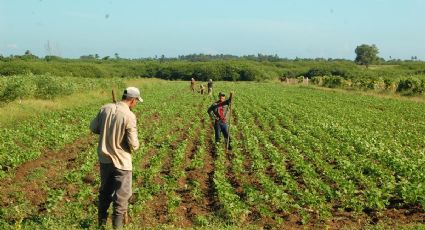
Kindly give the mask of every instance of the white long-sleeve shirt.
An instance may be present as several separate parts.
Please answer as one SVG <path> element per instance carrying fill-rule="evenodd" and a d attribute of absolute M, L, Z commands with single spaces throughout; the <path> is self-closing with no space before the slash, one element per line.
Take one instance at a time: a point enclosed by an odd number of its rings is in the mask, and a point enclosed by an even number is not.
<path fill-rule="evenodd" d="M 132 164 L 131 151 L 139 149 L 139 143 L 137 135 L 136 117 L 133 112 L 131 112 L 128 105 L 123 102 L 105 104 L 100 110 L 96 117 L 92 121 L 90 125 L 91 131 L 99 135 L 98 150 L 98 156 L 100 163 L 113 163 L 116 168 L 123 170 L 132 170 Z"/>

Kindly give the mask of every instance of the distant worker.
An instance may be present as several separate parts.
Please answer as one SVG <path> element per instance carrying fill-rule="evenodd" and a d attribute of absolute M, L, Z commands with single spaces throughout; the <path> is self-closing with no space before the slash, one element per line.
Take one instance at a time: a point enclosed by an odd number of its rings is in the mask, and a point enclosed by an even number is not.
<path fill-rule="evenodd" d="M 200 94 L 202 94 L 203 95 L 205 91 L 205 87 L 202 83 L 200 86 Z"/>
<path fill-rule="evenodd" d="M 192 92 L 195 92 L 195 79 L 193 78 L 191 78 L 191 88 Z"/>
<path fill-rule="evenodd" d="M 139 143 L 137 133 L 136 118 L 135 114 L 131 111 L 139 102 L 144 102 L 140 95 L 140 90 L 134 87 L 129 87 L 124 91 L 121 102 L 107 104 L 102 107 L 97 115 L 91 122 L 90 127 L 92 132 L 99 135 L 99 139 L 97 151 L 100 164 L 100 185 L 98 201 L 98 215 L 99 227 L 104 228 L 106 224 L 108 216 L 108 210 L 112 201 L 113 204 L 112 223 L 115 230 L 123 227 L 124 222 L 127 222 L 128 201 L 132 194 L 132 152 L 139 148 Z"/>
<path fill-rule="evenodd" d="M 223 135 L 226 140 L 226 145 L 227 145 L 229 150 L 233 149 L 232 148 L 230 144 L 231 141 L 229 135 L 229 129 L 228 125 L 229 117 L 229 107 L 231 103 L 233 95 L 233 93 L 230 93 L 230 97 L 227 101 L 224 93 L 220 92 L 218 96 L 219 100 L 213 103 L 208 109 L 208 113 L 211 118 L 212 122 L 214 122 L 215 138 L 216 145 L 220 143 L 221 133 L 223 133 Z M 229 142 L 228 144 L 227 142 L 228 140 Z"/>
<path fill-rule="evenodd" d="M 208 88 L 208 95 L 212 95 L 213 84 L 212 79 L 209 79 L 207 86 Z"/>

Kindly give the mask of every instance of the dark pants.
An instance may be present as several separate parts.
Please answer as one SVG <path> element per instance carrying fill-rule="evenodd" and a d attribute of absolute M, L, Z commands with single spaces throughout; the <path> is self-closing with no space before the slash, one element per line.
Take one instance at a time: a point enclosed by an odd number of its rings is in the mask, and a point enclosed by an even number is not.
<path fill-rule="evenodd" d="M 100 166 L 101 184 L 99 191 L 98 215 L 99 221 L 106 221 L 108 214 L 108 209 L 112 201 L 113 204 L 113 216 L 121 217 L 127 212 L 128 206 L 128 201 L 132 194 L 132 171 L 122 170 L 115 168 L 113 164 L 102 164 L 101 162 Z"/>
<path fill-rule="evenodd" d="M 227 123 L 220 121 L 216 121 L 214 126 L 215 134 L 215 140 L 216 142 L 220 142 L 221 134 L 222 132 L 226 141 L 227 141 L 229 136 L 228 127 Z M 230 137 L 229 139 L 229 147 L 230 145 Z"/>

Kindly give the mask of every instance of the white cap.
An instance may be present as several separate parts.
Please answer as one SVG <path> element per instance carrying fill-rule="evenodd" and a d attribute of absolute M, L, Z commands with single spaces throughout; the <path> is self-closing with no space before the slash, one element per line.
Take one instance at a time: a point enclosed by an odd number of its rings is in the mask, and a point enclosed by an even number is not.
<path fill-rule="evenodd" d="M 143 102 L 143 98 L 142 100 L 139 89 L 135 87 L 129 87 L 124 90 L 124 94 L 123 95 L 127 97 L 133 98 L 137 98 L 140 102 Z"/>

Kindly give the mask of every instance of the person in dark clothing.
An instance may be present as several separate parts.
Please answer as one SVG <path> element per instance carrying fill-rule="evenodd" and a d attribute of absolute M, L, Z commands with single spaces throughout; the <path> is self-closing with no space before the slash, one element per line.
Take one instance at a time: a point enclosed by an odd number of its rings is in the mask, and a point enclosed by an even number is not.
<path fill-rule="evenodd" d="M 208 83 L 207 84 L 208 91 L 208 95 L 212 95 L 213 84 L 212 79 L 209 79 Z"/>
<path fill-rule="evenodd" d="M 208 113 L 211 118 L 212 121 L 214 122 L 215 138 L 216 143 L 220 143 L 221 133 L 223 133 L 223 135 L 226 140 L 226 145 L 229 139 L 228 148 L 230 151 L 232 148 L 230 144 L 229 129 L 228 130 L 229 112 L 229 108 L 233 97 L 233 93 L 230 93 L 230 97 L 227 101 L 224 93 L 220 92 L 219 95 L 219 100 L 213 103 L 208 109 Z"/>

